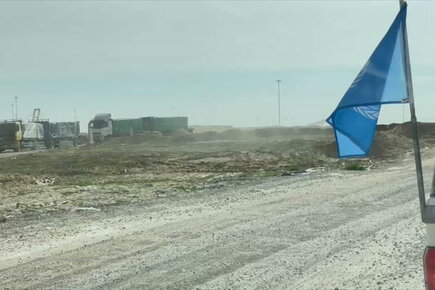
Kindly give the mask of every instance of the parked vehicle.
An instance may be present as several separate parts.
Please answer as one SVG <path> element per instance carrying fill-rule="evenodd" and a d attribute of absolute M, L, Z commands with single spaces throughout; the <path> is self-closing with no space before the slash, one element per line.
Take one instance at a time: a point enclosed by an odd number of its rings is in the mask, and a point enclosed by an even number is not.
<path fill-rule="evenodd" d="M 161 118 L 157 117 L 143 117 L 142 120 L 143 132 L 152 131 L 157 131 L 161 132 L 165 134 L 172 132 L 172 131 L 181 129 L 188 130 L 188 117 L 165 117 Z"/>
<path fill-rule="evenodd" d="M 112 120 L 113 136 L 131 136 L 139 134 L 143 132 L 142 119 L 140 118 L 136 118 L 138 119 L 118 119 Z"/>
<path fill-rule="evenodd" d="M 42 141 L 47 149 L 49 149 L 53 147 L 53 145 L 50 133 L 50 123 L 48 119 L 44 119 L 44 120 L 39 119 L 39 120 L 33 122 L 36 123 L 41 124 L 43 128 L 43 139 Z"/>
<path fill-rule="evenodd" d="M 89 143 L 93 144 L 97 144 L 103 142 L 106 137 L 114 135 L 113 134 L 111 114 L 109 113 L 104 113 L 102 114 L 96 114 L 93 120 L 90 121 L 88 125 L 88 131 Z"/>
<path fill-rule="evenodd" d="M 146 132 L 150 132 L 157 131 L 163 134 L 167 134 L 173 131 L 182 129 L 184 130 L 188 130 L 188 117 L 145 117 L 130 119 L 112 119 L 110 113 L 105 113 L 103 114 L 97 114 L 89 123 L 88 127 L 89 141 L 91 144 L 104 142 L 103 141 L 108 137 L 132 136 Z"/>
<path fill-rule="evenodd" d="M 34 122 L 29 122 L 25 124 L 25 129 L 23 135 L 23 146 L 25 147 L 29 147 L 33 149 L 38 149 L 38 148 L 43 142 L 45 146 L 44 133 L 44 128 L 43 124 L 38 123 Z"/>
<path fill-rule="evenodd" d="M 50 124 L 48 119 L 41 119 L 41 109 L 36 107 L 33 111 L 32 119 L 27 122 L 25 131 L 28 131 L 26 135 L 25 140 L 26 146 L 28 143 L 32 143 L 34 148 L 38 147 L 37 143 L 42 143 L 48 149 L 53 147 L 53 146 L 50 134 Z M 36 126 L 35 124 L 40 124 L 42 127 L 42 131 L 40 131 L 40 126 Z M 39 135 L 42 133 L 42 140 Z"/>
<path fill-rule="evenodd" d="M 55 148 L 60 147 L 61 142 L 66 141 L 71 141 L 73 146 L 75 146 L 80 135 L 80 125 L 78 121 L 74 122 L 58 122 L 50 123 L 50 128 L 49 132 L 50 134 L 51 142 Z"/>
<path fill-rule="evenodd" d="M 22 147 L 23 130 L 21 121 L 4 121 L 0 123 L 0 152 L 10 149 L 14 150 L 16 152 L 21 151 Z"/>

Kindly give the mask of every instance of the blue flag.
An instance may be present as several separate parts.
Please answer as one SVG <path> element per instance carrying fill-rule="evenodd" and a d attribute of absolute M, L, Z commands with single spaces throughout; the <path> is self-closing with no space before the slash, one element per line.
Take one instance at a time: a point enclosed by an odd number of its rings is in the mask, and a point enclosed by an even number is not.
<path fill-rule="evenodd" d="M 403 103 L 408 102 L 407 85 L 407 74 L 405 58 L 406 49 L 404 36 L 406 31 L 406 17 L 407 5 L 405 2 L 388 31 L 376 48 L 352 84 L 343 97 L 336 109 L 327 120 L 334 130 L 338 151 L 339 158 L 362 157 L 367 156 L 370 152 L 374 139 L 378 118 L 382 104 Z"/>

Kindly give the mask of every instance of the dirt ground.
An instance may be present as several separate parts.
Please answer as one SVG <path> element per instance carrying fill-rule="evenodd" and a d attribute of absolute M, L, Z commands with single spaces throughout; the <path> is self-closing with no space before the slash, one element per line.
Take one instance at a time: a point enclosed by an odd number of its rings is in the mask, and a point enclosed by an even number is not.
<path fill-rule="evenodd" d="M 328 157 L 317 151 L 316 146 L 322 146 L 330 136 L 330 132 L 322 130 L 320 136 L 286 136 L 286 129 L 280 130 L 248 131 L 232 129 L 223 133 L 209 132 L 194 134 L 183 133 L 172 136 L 147 135 L 121 138 L 115 138 L 102 145 L 37 152 L 28 151 L 21 155 L 5 154 L 6 158 L 0 158 L 0 196 L 0 219 L 4 221 L 26 216 L 46 214 L 52 212 L 78 210 L 91 207 L 99 210 L 109 206 L 143 202 L 172 195 L 179 196 L 193 195 L 200 190 L 207 188 L 218 188 L 229 183 L 239 183 L 256 176 L 273 176 L 301 172 L 308 168 L 317 167 L 327 164 Z"/>
<path fill-rule="evenodd" d="M 380 129 L 371 159 L 340 161 L 335 158 L 332 132 L 326 129 L 310 128 L 231 129 L 225 131 L 167 136 L 147 135 L 113 139 L 103 145 L 30 153 L 0 158 L 0 233 L 0 284 L 5 287 L 57 289 L 61 288 L 234 289 L 380 289 L 422 289 L 421 257 L 423 246 L 422 226 L 418 219 L 418 205 L 410 139 L 406 125 L 399 125 Z M 430 176 L 435 154 L 432 149 L 431 126 L 421 131 L 426 175 Z"/>
<path fill-rule="evenodd" d="M 70 212 L 27 220 L 15 220 L 1 225 L 0 250 L 0 278 L 2 286 L 9 289 L 254 289 L 423 289 L 421 258 L 424 242 L 422 225 L 419 221 L 417 196 L 412 157 L 382 169 L 360 172 L 335 170 L 290 176 L 270 177 L 265 180 L 254 180 L 248 184 L 227 186 L 217 189 L 207 189 L 191 196 L 156 199 L 147 203 L 112 207 L 99 212 Z M 432 164 L 435 160 L 433 151 L 423 157 Z M 425 166 L 425 173 L 430 174 L 431 166 Z"/>
<path fill-rule="evenodd" d="M 390 156 L 401 156 L 411 149 L 412 143 L 407 136 L 381 132 L 373 151 L 375 158 L 352 161 L 339 161 L 336 157 L 336 151 L 331 130 L 318 128 L 267 128 L 265 129 L 231 129 L 220 132 L 211 131 L 193 134 L 179 133 L 172 136 L 146 135 L 113 139 L 102 145 L 33 152 L 29 151 L 18 154 L 0 154 L 0 197 L 0 221 L 5 222 L 9 220 L 34 215 L 39 216 L 55 212 L 86 210 L 101 210 L 107 207 L 148 201 L 169 196 L 187 196 L 208 188 L 217 188 L 231 184 L 249 183 L 252 179 L 296 174 L 311 170 L 322 171 L 346 167 L 349 163 L 358 163 L 364 168 L 373 168 L 395 159 Z"/>

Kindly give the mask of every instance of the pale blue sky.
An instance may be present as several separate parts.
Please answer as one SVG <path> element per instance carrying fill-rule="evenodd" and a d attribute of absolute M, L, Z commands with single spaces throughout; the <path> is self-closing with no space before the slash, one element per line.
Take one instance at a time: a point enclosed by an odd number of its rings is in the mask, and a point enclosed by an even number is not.
<path fill-rule="evenodd" d="M 0 119 L 10 118 L 14 95 L 19 97 L 19 117 L 30 118 L 33 107 L 40 107 L 46 117 L 54 121 L 65 121 L 74 119 L 73 109 L 77 108 L 77 115 L 83 130 L 95 113 L 110 112 L 114 118 L 184 115 L 189 116 L 191 124 L 216 124 L 240 126 L 269 126 L 277 124 L 277 94 L 276 79 L 281 79 L 282 113 L 282 125 L 304 125 L 325 119 L 333 110 L 352 81 L 388 28 L 399 9 L 399 1 L 158 1 L 0 1 Z M 417 112 L 420 121 L 434 121 L 435 97 L 435 2 L 410 0 L 408 10 L 408 30 Z M 381 122 L 402 122 L 402 106 L 390 106 L 381 112 Z"/>

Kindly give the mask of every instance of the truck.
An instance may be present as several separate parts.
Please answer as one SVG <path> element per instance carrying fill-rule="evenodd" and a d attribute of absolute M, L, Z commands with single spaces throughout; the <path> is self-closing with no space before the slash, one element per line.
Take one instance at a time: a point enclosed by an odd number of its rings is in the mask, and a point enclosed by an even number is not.
<path fill-rule="evenodd" d="M 30 147 L 36 149 L 41 146 L 43 146 L 48 149 L 55 147 L 56 148 L 60 147 L 61 143 L 66 141 L 71 142 L 74 147 L 80 134 L 79 122 L 50 122 L 47 120 L 38 120 L 36 121 L 30 121 L 23 126 L 24 127 L 23 142 L 25 147 Z"/>
<path fill-rule="evenodd" d="M 0 122 L 0 152 L 3 152 L 5 150 L 11 149 L 16 152 L 21 151 L 22 147 L 23 129 L 22 122 L 16 120 L 4 121 Z"/>
<path fill-rule="evenodd" d="M 93 120 L 89 122 L 88 127 L 89 143 L 94 144 L 102 143 L 102 142 L 109 137 L 131 136 L 141 134 L 147 132 L 153 132 L 157 131 L 163 134 L 168 134 L 173 131 L 182 129 L 184 130 L 188 130 L 188 117 L 145 117 L 126 119 L 112 119 L 110 112 L 102 114 L 96 114 Z"/>
<path fill-rule="evenodd" d="M 91 144 L 95 144 L 102 143 L 104 140 L 106 138 L 113 135 L 113 128 L 111 114 L 109 113 L 103 113 L 99 114 L 96 114 L 93 120 L 90 121 L 88 125 L 88 135 L 89 143 Z"/>
<path fill-rule="evenodd" d="M 31 121 L 30 119 L 26 125 L 25 124 L 24 140 L 27 146 L 30 142 L 35 149 L 39 143 L 43 143 L 44 146 L 48 149 L 52 148 L 53 146 L 50 134 L 50 123 L 48 119 L 41 119 L 41 109 L 36 107 L 33 111 L 33 115 Z"/>
<path fill-rule="evenodd" d="M 188 130 L 188 117 L 143 117 L 142 120 L 143 132 L 156 131 L 167 134 L 175 130 L 183 129 L 184 130 Z"/>
<path fill-rule="evenodd" d="M 137 118 L 135 119 L 118 119 L 112 120 L 113 136 L 118 136 L 116 137 L 125 136 L 131 136 L 139 134 L 143 132 L 143 129 L 142 122 L 141 118 Z"/>
<path fill-rule="evenodd" d="M 43 142 L 45 146 L 44 133 L 44 128 L 43 124 L 35 122 L 29 122 L 24 125 L 23 142 L 23 147 L 26 147 L 31 148 L 35 150 L 38 149 L 39 145 Z"/>
<path fill-rule="evenodd" d="M 33 121 L 38 124 L 41 124 L 43 128 L 43 140 L 44 146 L 48 149 L 52 148 L 53 146 L 50 133 L 50 123 L 48 119 L 40 119 L 36 121 Z"/>
<path fill-rule="evenodd" d="M 51 144 L 56 148 L 60 147 L 61 143 L 66 141 L 70 141 L 74 147 L 75 146 L 80 135 L 80 125 L 78 121 L 73 122 L 54 122 L 49 124 L 49 129 Z"/>

